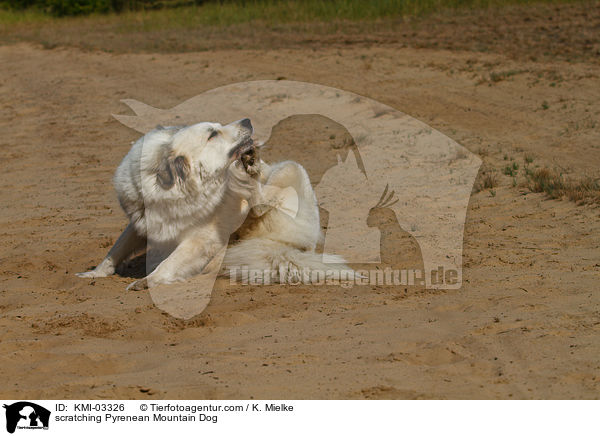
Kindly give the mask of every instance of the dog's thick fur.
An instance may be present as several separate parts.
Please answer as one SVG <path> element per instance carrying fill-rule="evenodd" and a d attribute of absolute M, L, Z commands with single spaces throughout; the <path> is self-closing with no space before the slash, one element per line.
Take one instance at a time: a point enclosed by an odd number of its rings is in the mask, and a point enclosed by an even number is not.
<path fill-rule="evenodd" d="M 321 235 L 317 202 L 307 174 L 302 165 L 289 161 L 270 166 L 258 158 L 251 139 L 252 127 L 248 118 L 225 126 L 215 123 L 201 123 L 185 127 L 160 127 L 148 133 L 135 143 L 116 171 L 114 182 L 120 203 L 131 222 L 102 262 L 93 270 L 77 274 L 81 277 L 104 277 L 114 273 L 116 266 L 135 252 L 148 246 L 150 275 L 131 284 L 128 289 L 144 289 L 150 286 L 184 280 L 203 271 L 217 253 L 227 245 L 233 232 L 237 238 L 227 250 L 220 274 L 238 274 L 243 267 L 254 270 L 269 271 L 269 281 L 283 283 L 303 281 L 309 282 L 313 271 L 344 272 L 343 277 L 353 279 L 354 273 L 339 256 L 315 254 L 315 248 Z"/>

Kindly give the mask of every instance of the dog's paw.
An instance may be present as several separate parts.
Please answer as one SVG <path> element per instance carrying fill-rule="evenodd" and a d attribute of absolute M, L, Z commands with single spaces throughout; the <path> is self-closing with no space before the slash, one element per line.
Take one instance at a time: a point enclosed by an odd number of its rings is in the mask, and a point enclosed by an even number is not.
<path fill-rule="evenodd" d="M 260 164 L 256 163 L 256 164 L 249 165 L 246 167 L 246 171 L 249 175 L 254 176 L 260 174 Z"/>
<path fill-rule="evenodd" d="M 271 210 L 273 208 L 269 205 L 261 204 L 251 208 L 250 213 L 251 217 L 258 218 L 262 216 Z"/>
<path fill-rule="evenodd" d="M 278 264 L 277 270 L 279 274 L 279 283 L 283 284 L 296 285 L 302 282 L 305 277 L 305 272 L 297 265 L 292 262 L 285 261 Z"/>
<path fill-rule="evenodd" d="M 127 286 L 126 290 L 131 291 L 139 291 L 143 290 L 148 289 L 148 282 L 147 278 L 143 278 L 138 280 L 137 280 L 129 285 Z"/>
<path fill-rule="evenodd" d="M 302 275 L 300 270 L 299 270 L 295 265 L 290 267 L 288 271 L 287 283 L 293 285 L 295 285 L 301 283 L 302 279 Z"/>
<path fill-rule="evenodd" d="M 89 271 L 77 273 L 74 274 L 81 278 L 92 278 L 107 277 L 115 273 L 115 269 L 111 259 L 105 259 L 93 269 Z"/>
<path fill-rule="evenodd" d="M 259 174 L 260 170 L 260 160 L 257 147 L 252 147 L 241 156 L 240 160 L 244 167 L 246 171 L 250 176 Z"/>
<path fill-rule="evenodd" d="M 88 271 L 75 273 L 76 276 L 82 278 L 93 278 L 106 277 L 110 275 L 103 271 L 100 271 L 96 269 Z"/>

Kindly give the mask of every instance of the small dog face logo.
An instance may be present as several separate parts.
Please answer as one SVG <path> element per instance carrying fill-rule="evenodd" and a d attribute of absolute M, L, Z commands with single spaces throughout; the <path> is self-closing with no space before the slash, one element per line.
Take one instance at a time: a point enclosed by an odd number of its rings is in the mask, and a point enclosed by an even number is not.
<path fill-rule="evenodd" d="M 6 428 L 8 433 L 14 433 L 17 428 L 22 429 L 48 429 L 50 416 L 51 412 L 48 410 L 34 403 L 22 401 L 23 402 L 17 402 L 10 405 L 2 405 L 6 410 Z"/>

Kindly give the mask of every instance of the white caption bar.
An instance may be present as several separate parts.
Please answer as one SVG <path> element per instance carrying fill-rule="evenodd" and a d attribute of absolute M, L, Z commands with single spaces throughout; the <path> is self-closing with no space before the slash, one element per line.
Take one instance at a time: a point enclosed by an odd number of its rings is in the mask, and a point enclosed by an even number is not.
<path fill-rule="evenodd" d="M 396 434 L 418 435 L 429 434 L 491 435 L 522 434 L 582 434 L 594 428 L 593 417 L 597 415 L 597 402 L 571 401 L 486 401 L 285 401 L 174 401 L 150 399 L 146 401 L 82 401 L 10 400 L 1 401 L 5 406 L 0 422 L 3 428 L 0 433 L 5 431 L 21 436 L 32 435 L 128 435 L 142 432 L 146 435 L 229 434 L 236 432 L 260 431 L 261 435 L 302 434 L 313 431 L 317 434 L 373 434 L 392 431 Z"/>

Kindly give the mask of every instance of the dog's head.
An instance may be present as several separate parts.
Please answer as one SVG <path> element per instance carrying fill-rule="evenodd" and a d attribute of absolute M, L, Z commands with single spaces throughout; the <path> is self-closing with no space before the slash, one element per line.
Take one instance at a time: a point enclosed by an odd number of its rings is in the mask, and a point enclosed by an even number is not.
<path fill-rule="evenodd" d="M 252 149 L 253 143 L 251 137 L 253 129 L 250 119 L 246 118 L 231 123 L 224 126 L 218 123 L 203 122 L 178 129 L 173 135 L 168 150 L 159 160 L 157 171 L 157 180 L 162 189 L 170 189 L 178 179 L 184 183 L 190 176 L 201 181 L 218 177 L 224 173 L 232 163 L 237 160 L 245 153 Z"/>

